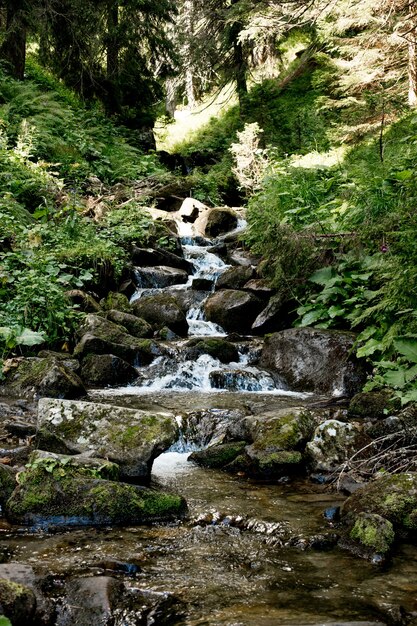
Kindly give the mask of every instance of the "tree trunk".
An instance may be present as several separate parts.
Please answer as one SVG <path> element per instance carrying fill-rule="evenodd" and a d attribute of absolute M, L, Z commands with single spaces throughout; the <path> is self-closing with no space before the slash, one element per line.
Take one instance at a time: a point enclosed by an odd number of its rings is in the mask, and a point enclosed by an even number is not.
<path fill-rule="evenodd" d="M 408 77 L 409 81 L 408 96 L 408 102 L 410 107 L 415 108 L 417 107 L 417 41 L 416 30 L 414 29 L 408 34 Z"/>
<path fill-rule="evenodd" d="M 233 47 L 233 73 L 237 91 L 241 116 L 243 116 L 246 110 L 247 83 L 246 79 L 247 73 L 247 62 L 241 42 L 239 40 L 239 35 L 244 25 L 239 21 L 235 21 L 231 26 L 230 31 L 230 41 Z M 231 5 L 237 4 L 238 0 L 232 0 Z"/>
<path fill-rule="evenodd" d="M 25 9 L 25 0 L 6 0 L 6 31 L 4 40 L 0 48 L 0 58 L 5 61 L 10 70 L 12 76 L 17 79 L 23 80 L 25 67 L 26 53 L 26 37 L 27 31 Z"/>
<path fill-rule="evenodd" d="M 194 35 L 194 20 L 195 16 L 194 5 L 194 0 L 185 0 L 183 5 L 186 36 L 186 40 L 184 53 L 185 65 L 185 89 L 188 107 L 192 109 L 194 108 L 196 103 L 195 92 L 195 85 L 192 50 L 192 43 Z"/>
<path fill-rule="evenodd" d="M 119 38 L 118 34 L 119 20 L 119 2 L 114 0 L 108 0 L 107 7 L 107 30 L 106 63 L 106 80 L 107 95 L 105 103 L 108 115 L 120 112 L 121 108 L 119 77 Z"/>

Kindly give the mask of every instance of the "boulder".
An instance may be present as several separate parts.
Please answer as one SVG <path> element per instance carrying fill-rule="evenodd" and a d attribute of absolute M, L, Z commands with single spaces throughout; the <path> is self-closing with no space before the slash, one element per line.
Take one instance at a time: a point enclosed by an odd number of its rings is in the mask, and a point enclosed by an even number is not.
<path fill-rule="evenodd" d="M 370 419 L 377 419 L 384 418 L 392 396 L 390 392 L 382 390 L 382 391 L 361 392 L 357 394 L 351 399 L 348 410 L 348 415 L 351 417 Z"/>
<path fill-rule="evenodd" d="M 306 450 L 308 454 L 311 466 L 314 471 L 323 471 L 328 472 L 341 470 L 345 462 L 356 452 L 365 446 L 369 441 L 356 424 L 342 422 L 334 419 L 330 419 L 325 421 L 316 428 L 313 439 L 307 445 Z"/>
<path fill-rule="evenodd" d="M 239 359 L 239 354 L 235 345 L 221 338 L 196 338 L 189 340 L 185 346 L 185 358 L 188 360 L 195 360 L 203 354 L 207 354 L 223 363 L 237 362 Z"/>
<path fill-rule="evenodd" d="M 188 332 L 188 324 L 184 313 L 178 305 L 176 301 L 172 296 L 165 294 L 159 294 L 151 296 L 145 296 L 133 302 L 132 307 L 134 314 L 144 319 L 151 324 L 157 329 L 167 326 L 179 336 L 186 336 Z"/>
<path fill-rule="evenodd" d="M 151 325 L 144 320 L 132 314 L 113 309 L 106 312 L 105 317 L 109 320 L 125 328 L 130 335 L 137 338 L 147 338 L 152 337 L 153 333 Z"/>
<path fill-rule="evenodd" d="M 118 481 L 120 478 L 120 469 L 117 464 L 102 458 L 95 458 L 87 453 L 74 455 L 64 455 L 38 449 L 30 454 L 26 468 L 42 468 L 50 472 L 56 472 L 57 476 L 62 473 L 68 475 L 71 473 L 84 476 L 91 478 L 98 478 L 106 480 Z"/>
<path fill-rule="evenodd" d="M 264 417 L 251 418 L 247 420 L 251 425 L 253 443 L 246 448 L 245 452 L 249 460 L 250 473 L 257 476 L 270 477 L 277 477 L 300 471 L 304 460 L 302 452 L 307 441 L 313 432 L 314 420 L 311 414 L 304 409 L 295 408 L 290 410 L 284 409 L 278 411 L 273 415 L 268 415 Z"/>
<path fill-rule="evenodd" d="M 270 286 L 268 281 L 264 279 L 258 279 L 254 278 L 245 283 L 242 288 L 246 291 L 249 291 L 255 295 L 263 299 L 272 297 L 273 290 Z"/>
<path fill-rule="evenodd" d="M 138 378 L 138 374 L 134 367 L 126 361 L 112 354 L 89 354 L 82 360 L 81 378 L 87 386 L 99 387 L 123 385 L 131 383 Z"/>
<path fill-rule="evenodd" d="M 7 360 L 3 366 L 4 382 L 0 387 L 2 395 L 23 398 L 45 397 L 66 398 L 77 398 L 86 395 L 86 390 L 81 380 L 74 370 L 79 367 L 78 361 L 74 366 L 74 361 L 57 359 L 53 357 L 41 358 L 34 357 L 24 358 L 19 357 Z"/>
<path fill-rule="evenodd" d="M 0 463 L 0 506 L 3 507 L 5 503 L 8 499 L 14 490 L 16 486 L 16 475 L 14 471 L 8 466 Z"/>
<path fill-rule="evenodd" d="M 159 265 L 161 266 L 136 268 L 135 272 L 137 283 L 140 288 L 164 288 L 179 284 L 185 284 L 188 280 L 188 274 L 185 270 L 177 269 L 172 267 Z"/>
<path fill-rule="evenodd" d="M 179 256 L 167 250 L 146 248 L 138 248 L 134 247 L 132 254 L 132 261 L 135 266 L 142 267 L 167 266 L 181 270 L 183 270 L 188 273 L 192 272 L 193 266 L 190 262 Z"/>
<path fill-rule="evenodd" d="M 230 289 L 217 292 L 208 297 L 204 307 L 207 320 L 218 324 L 228 332 L 246 333 L 250 331 L 253 321 L 263 307 L 262 301 L 255 296 L 247 292 Z"/>
<path fill-rule="evenodd" d="M 216 290 L 223 289 L 242 289 L 246 283 L 252 279 L 255 272 L 252 266 L 237 266 L 226 269 L 219 277 L 216 282 Z"/>
<path fill-rule="evenodd" d="M 246 442 L 232 442 L 230 443 L 220 444 L 208 447 L 205 450 L 193 452 L 188 458 L 188 460 L 200 466 L 213 469 L 219 469 L 223 468 L 236 459 L 239 455 L 243 453 L 246 446 Z"/>
<path fill-rule="evenodd" d="M 122 359 L 139 364 L 148 364 L 152 361 L 154 357 L 162 354 L 160 347 L 154 342 L 149 339 L 141 339 L 134 337 L 128 333 L 124 327 L 120 326 L 101 316 L 89 314 L 84 320 L 77 333 L 80 339 L 74 350 L 74 355 L 78 357 L 84 358 L 89 354 L 112 354 Z"/>
<path fill-rule="evenodd" d="M 354 524 L 349 533 L 349 539 L 353 541 L 356 545 L 360 553 L 364 556 L 372 557 L 374 554 L 385 555 L 390 551 L 395 538 L 395 534 L 393 524 L 388 520 L 376 513 L 359 512 L 356 517 Z"/>
<path fill-rule="evenodd" d="M 153 460 L 178 439 L 178 425 L 172 413 L 153 413 L 98 403 L 63 401 L 48 399 L 41 399 L 38 408 L 38 446 L 58 453 L 73 454 L 89 452 L 93 456 L 108 459 L 120 465 L 122 477 L 134 480 L 145 480 L 149 478 Z"/>
<path fill-rule="evenodd" d="M 13 626 L 44 625 L 52 624 L 55 614 L 53 602 L 43 596 L 40 589 L 42 581 L 38 579 L 32 567 L 25 564 L 14 562 L 0 564 L 0 577 L 2 590 L 0 593 L 0 605 L 5 614 L 12 620 Z"/>
<path fill-rule="evenodd" d="M 274 371 L 286 381 L 290 389 L 325 394 L 352 396 L 360 390 L 365 381 L 366 374 L 362 363 L 358 362 L 352 354 L 352 350 L 355 339 L 355 334 L 348 332 L 307 328 L 295 328 L 275 333 L 266 339 L 260 362 L 261 366 Z"/>
<path fill-rule="evenodd" d="M 236 214 L 233 210 L 226 208 L 214 208 L 209 211 L 206 218 L 204 233 L 206 237 L 213 238 L 235 229 L 238 224 L 238 219 Z"/>
<path fill-rule="evenodd" d="M 291 326 L 291 316 L 289 313 L 289 307 L 285 294 L 278 293 L 271 298 L 267 305 L 259 314 L 254 321 L 251 328 L 254 333 L 259 334 L 263 334 L 276 332 L 282 330 Z M 247 289 L 247 285 L 245 285 L 244 289 Z"/>
<path fill-rule="evenodd" d="M 52 468 L 40 465 L 29 468 L 19 475 L 19 484 L 6 504 L 6 516 L 13 523 L 25 524 L 48 529 L 59 526 L 101 525 L 128 525 L 171 520 L 183 517 L 186 510 L 186 504 L 182 497 L 129 484 L 88 477 L 71 467 L 58 464 Z"/>
<path fill-rule="evenodd" d="M 356 491 L 343 504 L 341 513 L 343 522 L 353 527 L 359 514 L 364 513 L 376 514 L 391 522 L 395 530 L 417 531 L 417 473 L 409 472 L 401 474 L 384 474 Z"/>
<path fill-rule="evenodd" d="M 0 578 L 0 599 L 1 613 L 11 619 L 8 623 L 14 626 L 25 626 L 32 623 L 35 616 L 37 603 L 35 594 L 32 589 L 23 585 L 4 578 Z"/>

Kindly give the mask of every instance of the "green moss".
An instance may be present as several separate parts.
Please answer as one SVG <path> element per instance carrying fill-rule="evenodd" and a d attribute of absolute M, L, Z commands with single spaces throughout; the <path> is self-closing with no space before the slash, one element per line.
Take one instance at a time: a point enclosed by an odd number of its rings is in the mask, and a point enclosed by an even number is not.
<path fill-rule="evenodd" d="M 283 451 L 273 452 L 273 453 L 262 456 L 258 459 L 259 466 L 259 470 L 262 472 L 279 468 L 283 466 L 287 466 L 298 465 L 302 463 L 303 459 L 302 454 L 297 451 L 287 451 Z"/>
<path fill-rule="evenodd" d="M 290 450 L 300 445 L 307 436 L 307 434 L 312 428 L 312 420 L 308 413 L 297 415 L 293 413 L 289 413 L 270 420 L 262 427 L 259 436 L 255 439 L 254 448 L 265 450 L 273 448 L 280 450 Z"/>
<path fill-rule="evenodd" d="M 417 473 L 405 473 L 404 474 L 386 475 L 371 483 L 348 498 L 344 504 L 343 509 L 344 514 L 348 516 L 356 515 L 361 512 L 379 514 L 396 526 L 411 530 L 417 529 L 416 519 L 417 501 Z"/>
<path fill-rule="evenodd" d="M 134 524 L 157 520 L 173 519 L 184 514 L 186 507 L 185 501 L 179 496 L 153 491 L 128 484 L 90 478 L 82 474 L 58 476 L 53 472 L 46 471 L 44 467 L 37 467 L 26 472 L 19 487 L 8 501 L 6 509 L 8 517 L 13 521 L 31 524 L 40 519 L 53 519 L 55 524 L 58 517 L 65 524 Z"/>
<path fill-rule="evenodd" d="M 205 450 L 192 453 L 189 458 L 189 460 L 193 461 L 201 466 L 211 468 L 222 468 L 236 459 L 242 452 L 247 444 L 244 442 L 234 442 L 232 443 L 223 444 L 210 447 Z"/>
<path fill-rule="evenodd" d="M 121 293 L 117 292 L 109 292 L 105 299 L 100 301 L 100 306 L 105 310 L 116 310 L 129 313 L 131 309 L 127 296 Z"/>
<path fill-rule="evenodd" d="M 364 547 L 380 554 L 384 554 L 389 551 L 395 538 L 395 535 L 392 523 L 377 514 L 360 513 L 358 516 L 353 527 L 350 532 L 350 538 L 360 543 Z"/>

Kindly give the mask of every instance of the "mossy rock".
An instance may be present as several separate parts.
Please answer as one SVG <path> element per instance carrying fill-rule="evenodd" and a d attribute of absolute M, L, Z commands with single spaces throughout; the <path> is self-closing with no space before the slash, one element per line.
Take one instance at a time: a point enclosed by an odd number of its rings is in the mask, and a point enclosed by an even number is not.
<path fill-rule="evenodd" d="M 233 442 L 212 446 L 205 449 L 205 450 L 193 452 L 188 458 L 188 460 L 193 462 L 200 466 L 213 469 L 221 469 L 233 461 L 238 456 L 242 453 L 246 445 L 246 442 Z"/>
<path fill-rule="evenodd" d="M 89 354 L 112 354 L 131 363 L 134 362 L 141 365 L 149 364 L 153 360 L 155 356 L 160 356 L 162 352 L 158 344 L 150 339 L 140 339 L 129 334 L 125 327 L 119 325 L 101 316 L 95 315 L 87 315 L 77 333 L 80 339 L 74 350 L 74 355 L 78 357 L 83 358 Z"/>
<path fill-rule="evenodd" d="M 348 416 L 372 419 L 376 419 L 383 418 L 393 395 L 387 391 L 373 391 L 371 392 L 361 392 L 355 395 L 350 402 L 348 410 Z"/>
<path fill-rule="evenodd" d="M 366 446 L 370 441 L 366 434 L 354 423 L 346 423 L 339 420 L 331 419 L 325 421 L 316 428 L 313 439 L 307 444 L 306 449 L 309 460 L 309 464 L 313 470 L 318 471 L 330 472 L 339 470 L 347 460 L 351 456 Z"/>
<path fill-rule="evenodd" d="M 113 309 L 106 312 L 106 318 L 113 322 L 126 328 L 129 334 L 137 338 L 147 338 L 152 337 L 153 333 L 151 325 L 143 319 L 132 314 Z"/>
<path fill-rule="evenodd" d="M 131 306 L 127 297 L 125 294 L 117 292 L 109 292 L 105 298 L 100 301 L 100 305 L 103 310 L 107 311 L 112 310 L 116 310 L 128 313 L 132 312 L 131 311 Z"/>
<path fill-rule="evenodd" d="M 37 603 L 33 590 L 21 584 L 0 577 L 0 605 L 2 609 L 2 613 L 10 619 L 10 623 L 14 626 L 26 626 L 31 623 L 35 615 Z"/>
<path fill-rule="evenodd" d="M 58 479 L 64 476 L 83 476 L 91 478 L 98 478 L 106 480 L 118 481 L 120 478 L 120 468 L 117 464 L 105 459 L 98 459 L 90 456 L 82 455 L 65 455 L 57 454 L 42 450 L 35 450 L 30 456 L 26 468 L 43 468 Z"/>
<path fill-rule="evenodd" d="M 264 418 L 257 418 L 253 421 L 252 432 L 254 440 L 253 447 L 254 450 L 286 450 L 303 449 L 308 440 L 314 432 L 315 422 L 312 414 L 308 410 L 295 408 L 293 409 L 283 409 L 276 412 L 273 416 Z"/>
<path fill-rule="evenodd" d="M 417 473 L 406 473 L 393 475 L 387 474 L 359 489 L 346 500 L 342 508 L 342 519 L 346 524 L 353 526 L 358 515 L 364 513 L 378 514 L 392 523 L 394 528 L 412 531 L 417 531 Z"/>
<path fill-rule="evenodd" d="M 86 385 L 95 387 L 112 386 L 128 384 L 132 382 L 138 378 L 138 374 L 134 367 L 126 361 L 114 355 L 108 354 L 101 355 L 89 354 L 83 360 L 81 374 L 82 379 Z"/>
<path fill-rule="evenodd" d="M 362 512 L 357 515 L 354 524 L 349 533 L 349 538 L 359 545 L 365 553 L 373 554 L 386 555 L 390 550 L 395 539 L 395 534 L 393 526 L 391 522 L 380 515 L 375 513 L 368 513 Z"/>
<path fill-rule="evenodd" d="M 38 406 L 38 447 L 47 447 L 54 452 L 75 454 L 88 453 L 99 458 L 106 458 L 120 465 L 122 477 L 144 481 L 148 480 L 154 458 L 171 446 L 178 438 L 178 425 L 172 413 L 153 413 L 98 403 L 62 401 L 42 398 Z"/>
<path fill-rule="evenodd" d="M 12 469 L 6 465 L 0 464 L 0 505 L 3 506 L 14 490 L 17 484 L 16 481 L 16 475 Z"/>
<path fill-rule="evenodd" d="M 43 358 L 32 357 L 11 359 L 5 362 L 4 373 L 4 382 L 0 387 L 2 395 L 6 396 L 31 398 L 35 397 L 78 398 L 86 395 L 86 390 L 80 377 L 74 372 L 74 368 L 69 366 L 71 362 L 52 357 Z"/>
<path fill-rule="evenodd" d="M 186 503 L 181 496 L 151 490 L 143 487 L 69 474 L 60 475 L 39 466 L 27 470 L 20 475 L 20 483 L 6 504 L 6 516 L 11 522 L 46 528 L 55 526 L 106 525 L 127 525 L 172 520 L 184 517 L 186 510 Z"/>
<path fill-rule="evenodd" d="M 247 459 L 243 460 L 246 467 L 245 472 L 255 476 L 268 477 L 278 477 L 289 474 L 297 473 L 304 468 L 304 457 L 303 452 L 305 445 L 313 430 L 315 421 L 312 414 L 304 409 L 294 409 L 290 410 L 286 409 L 278 411 L 272 416 L 249 418 L 253 440 L 252 445 L 246 447 L 245 452 Z"/>
<path fill-rule="evenodd" d="M 195 360 L 203 354 L 207 354 L 225 364 L 232 362 L 237 362 L 239 359 L 239 354 L 235 345 L 228 341 L 218 338 L 209 338 L 205 339 L 193 339 L 187 342 L 185 355 L 188 360 Z"/>

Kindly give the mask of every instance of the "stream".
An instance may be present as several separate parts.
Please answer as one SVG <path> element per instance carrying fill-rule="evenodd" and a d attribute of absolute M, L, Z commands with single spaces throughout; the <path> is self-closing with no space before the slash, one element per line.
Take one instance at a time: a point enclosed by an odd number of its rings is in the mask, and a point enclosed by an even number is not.
<path fill-rule="evenodd" d="M 189 507 L 189 518 L 181 523 L 126 528 L 78 529 L 58 533 L 17 529 L 3 522 L 0 535 L 0 557 L 3 562 L 13 561 L 32 565 L 36 571 L 48 574 L 52 590 L 58 590 L 68 573 L 91 576 L 102 575 L 121 577 L 131 587 L 171 594 L 183 604 L 182 616 L 174 624 L 186 626 L 274 626 L 352 622 L 393 624 L 400 605 L 410 612 L 417 611 L 417 546 L 403 543 L 396 552 L 393 561 L 381 568 L 338 548 L 329 546 L 317 536 L 333 532 L 323 515 L 324 510 L 342 503 L 344 497 L 324 485 L 301 479 L 265 483 L 215 470 L 202 469 L 187 460 L 191 451 L 203 446 L 201 442 L 184 439 L 154 461 L 152 476 L 154 485 L 184 495 Z M 177 339 L 167 344 L 167 352 L 150 366 L 137 369 L 142 375 L 139 384 L 121 388 L 91 391 L 89 400 L 142 409 L 155 408 L 174 410 L 179 416 L 205 410 L 214 415 L 239 410 L 251 414 L 307 404 L 317 399 L 305 394 L 295 394 L 256 366 L 260 341 L 256 339 L 238 341 L 239 361 L 225 365 L 205 354 L 194 361 L 183 358 L 184 340 Z M 227 266 L 204 245 L 195 245 L 190 239 L 184 246 L 185 256 L 196 264 L 195 276 L 215 280 Z M 187 315 L 190 326 L 190 336 L 212 337 L 226 336 L 222 329 L 204 320 L 201 298 L 191 306 Z M 134 299 L 159 289 L 139 286 Z M 168 289 L 189 289 L 190 285 L 173 286 Z"/>

